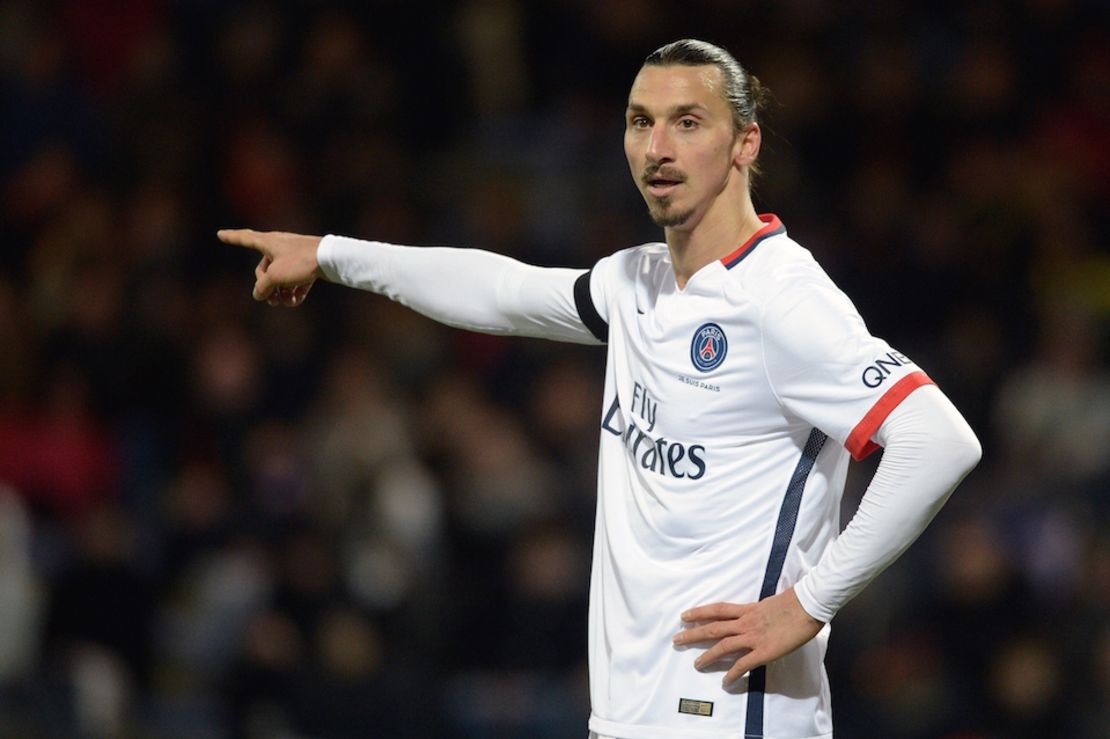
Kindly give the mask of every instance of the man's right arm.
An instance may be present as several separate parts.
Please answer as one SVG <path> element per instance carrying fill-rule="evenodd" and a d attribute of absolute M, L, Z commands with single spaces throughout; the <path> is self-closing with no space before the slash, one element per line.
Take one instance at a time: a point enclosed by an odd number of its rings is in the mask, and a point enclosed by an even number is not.
<path fill-rule="evenodd" d="M 600 343 L 601 338 L 587 326 L 575 296 L 576 281 L 591 279 L 584 270 L 530 266 L 504 256 L 480 250 L 439 247 L 413 247 L 334 236 L 316 237 L 237 230 L 219 232 L 220 240 L 258 250 L 264 256 L 256 272 L 255 298 L 272 304 L 299 305 L 316 277 L 382 294 L 446 325 L 487 333 L 520 335 L 591 344 Z M 594 310 L 587 289 L 585 311 Z"/>
<path fill-rule="evenodd" d="M 414 247 L 364 241 L 338 236 L 325 236 L 318 248 L 318 260 L 323 274 L 331 281 L 382 294 L 444 324 L 485 333 L 522 335 L 581 343 L 599 343 L 584 324 L 575 305 L 574 284 L 585 272 L 580 269 L 534 267 L 489 251 L 443 247 Z"/>

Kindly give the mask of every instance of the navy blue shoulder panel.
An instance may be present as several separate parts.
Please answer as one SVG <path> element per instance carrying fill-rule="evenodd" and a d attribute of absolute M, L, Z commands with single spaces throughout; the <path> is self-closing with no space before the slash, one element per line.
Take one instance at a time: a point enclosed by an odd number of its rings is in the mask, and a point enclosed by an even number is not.
<path fill-rule="evenodd" d="M 590 280 L 592 269 L 577 278 L 573 291 L 576 308 L 583 323 L 600 342 L 607 343 L 609 330 L 608 323 L 602 318 L 593 301 L 590 289 Z"/>

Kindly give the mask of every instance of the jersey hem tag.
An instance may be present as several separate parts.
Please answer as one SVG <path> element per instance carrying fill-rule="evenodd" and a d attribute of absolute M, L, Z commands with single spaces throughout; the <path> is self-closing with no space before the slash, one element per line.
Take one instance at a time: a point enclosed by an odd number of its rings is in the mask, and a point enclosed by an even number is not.
<path fill-rule="evenodd" d="M 713 702 L 696 700 L 692 699 L 680 698 L 678 710 L 679 713 L 709 717 L 713 716 Z"/>

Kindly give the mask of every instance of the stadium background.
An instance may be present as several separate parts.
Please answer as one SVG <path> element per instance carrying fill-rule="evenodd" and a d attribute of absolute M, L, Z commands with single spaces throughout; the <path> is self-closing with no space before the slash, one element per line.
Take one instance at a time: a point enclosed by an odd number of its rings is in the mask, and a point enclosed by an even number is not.
<path fill-rule="evenodd" d="M 1 1 L 0 6 L 0 347 L 0 736 L 564 737 L 585 735 L 585 621 L 602 351 L 447 330 L 374 296 L 319 284 L 303 310 L 272 310 L 250 300 L 254 257 L 216 242 L 217 227 L 334 232 L 406 243 L 478 246 L 540 264 L 585 266 L 614 249 L 658 237 L 626 172 L 621 145 L 625 94 L 644 54 L 674 37 L 698 36 L 727 46 L 775 92 L 757 195 L 854 298 L 873 331 L 919 361 L 964 411 L 984 442 L 985 459 L 913 549 L 837 617 L 828 661 L 839 738 L 1110 736 L 1110 380 L 1106 357 L 1110 291 L 1110 43 L 1107 4 L 1096 0 L 882 2 L 433 1 L 334 4 L 147 0 Z M 854 472 L 845 506 L 851 511 L 875 460 Z"/>

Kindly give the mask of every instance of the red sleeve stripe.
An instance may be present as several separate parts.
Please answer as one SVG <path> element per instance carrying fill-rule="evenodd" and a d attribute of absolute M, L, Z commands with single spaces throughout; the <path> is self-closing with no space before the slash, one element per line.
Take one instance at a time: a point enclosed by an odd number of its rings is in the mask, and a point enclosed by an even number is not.
<path fill-rule="evenodd" d="M 864 459 L 880 447 L 870 439 L 886 418 L 909 394 L 919 387 L 935 384 L 923 371 L 918 371 L 905 376 L 893 385 L 876 403 L 851 432 L 845 445 L 856 461 Z"/>

